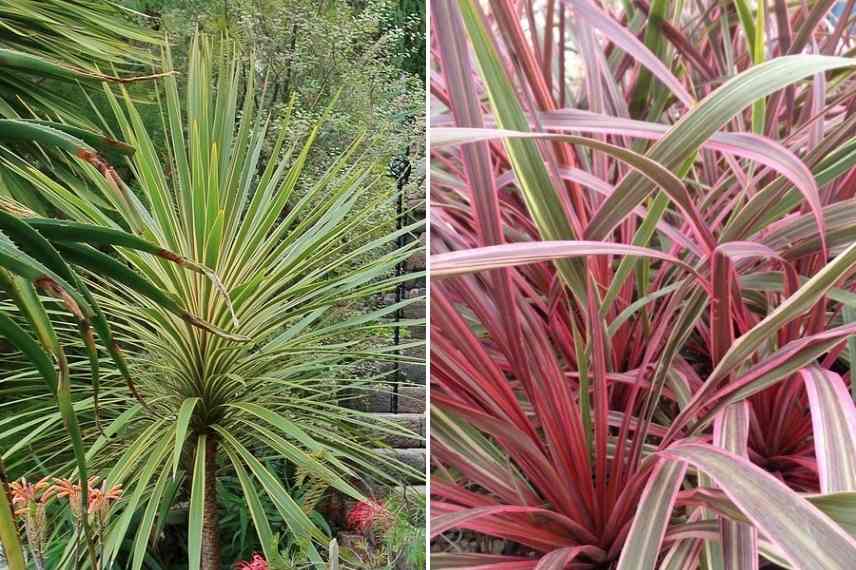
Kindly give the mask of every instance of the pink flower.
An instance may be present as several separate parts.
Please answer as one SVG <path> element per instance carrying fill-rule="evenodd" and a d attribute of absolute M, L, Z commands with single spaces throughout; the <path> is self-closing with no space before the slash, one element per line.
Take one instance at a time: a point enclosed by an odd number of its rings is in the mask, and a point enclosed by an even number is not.
<path fill-rule="evenodd" d="M 254 553 L 252 559 L 248 562 L 245 561 L 236 563 L 235 570 L 268 570 L 269 568 L 266 560 L 258 553 Z"/>
<path fill-rule="evenodd" d="M 347 524 L 349 528 L 365 533 L 371 530 L 377 523 L 386 524 L 389 520 L 389 513 L 386 509 L 383 503 L 371 500 L 366 500 L 356 504 L 347 515 Z"/>

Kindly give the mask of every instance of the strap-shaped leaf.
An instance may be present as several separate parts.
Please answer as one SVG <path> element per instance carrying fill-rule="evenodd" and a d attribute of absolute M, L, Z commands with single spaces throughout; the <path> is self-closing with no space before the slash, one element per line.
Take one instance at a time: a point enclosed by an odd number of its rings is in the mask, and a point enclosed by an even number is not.
<path fill-rule="evenodd" d="M 565 4 L 572 5 L 578 17 L 602 31 L 612 42 L 637 60 L 666 85 L 681 102 L 688 107 L 696 103 L 680 82 L 669 70 L 657 56 L 653 53 L 626 28 L 618 23 L 589 0 L 562 0 Z M 655 29 L 659 26 L 653 25 L 649 27 Z"/>
<path fill-rule="evenodd" d="M 159 509 L 165 488 L 169 480 L 169 470 L 163 469 L 160 474 L 149 499 L 134 540 L 134 544 L 132 564 L 132 570 L 140 570 L 145 560 L 156 515 Z"/>
<path fill-rule="evenodd" d="M 18 534 L 17 523 L 13 511 L 13 507 L 5 490 L 0 490 L 0 545 L 2 545 L 6 561 L 10 570 L 26 570 L 26 565 L 21 541 Z"/>
<path fill-rule="evenodd" d="M 834 372 L 814 365 L 800 370 L 808 394 L 813 428 L 813 437 L 820 481 L 821 492 L 825 494 L 856 490 L 856 407 L 841 377 Z"/>
<path fill-rule="evenodd" d="M 853 244 L 818 272 L 792 295 L 786 299 L 760 322 L 738 338 L 726 353 L 700 389 L 696 393 L 690 403 L 675 419 L 668 439 L 678 430 L 682 428 L 702 403 L 704 403 L 724 378 L 739 366 L 743 364 L 759 345 L 778 332 L 781 327 L 809 311 L 837 281 L 847 274 L 856 263 L 856 244 Z"/>
<path fill-rule="evenodd" d="M 189 425 L 194 408 L 201 400 L 197 397 L 184 399 L 180 407 L 176 422 L 175 433 L 175 439 L 173 455 L 173 478 L 175 478 L 177 472 Z"/>
<path fill-rule="evenodd" d="M 294 500 L 276 476 L 263 466 L 259 460 L 229 432 L 220 428 L 215 428 L 217 432 L 222 438 L 222 444 L 231 448 L 241 459 L 259 482 L 282 516 L 289 528 L 298 536 L 326 543 L 326 538 L 323 533 L 308 517 Z"/>
<path fill-rule="evenodd" d="M 554 187 L 554 181 L 546 167 L 538 146 L 534 141 L 523 139 L 506 139 L 505 145 L 527 206 L 542 236 L 550 240 L 572 240 L 580 237 L 573 229 L 565 207 L 559 197 L 560 190 Z M 481 14 L 481 9 L 477 0 L 464 0 L 458 3 L 473 49 L 499 128 L 525 132 L 529 130 L 529 121 L 525 114 Z M 582 263 L 571 261 L 559 261 L 557 265 L 563 277 L 579 299 L 585 299 L 585 280 Z"/>
<path fill-rule="evenodd" d="M 714 245 L 714 238 L 699 212 L 681 180 L 670 171 L 657 162 L 645 156 L 625 148 L 590 138 L 570 135 L 516 131 L 504 129 L 437 128 L 432 130 L 432 141 L 440 145 L 485 140 L 494 138 L 517 139 L 539 138 L 562 141 L 599 150 L 612 157 L 627 164 L 663 190 L 685 215 L 701 244 L 710 250 Z M 618 192 L 616 189 L 610 196 Z"/>
<path fill-rule="evenodd" d="M 221 337 L 240 342 L 249 341 L 247 337 L 225 331 L 204 320 L 197 317 L 179 305 L 175 297 L 167 293 L 111 257 L 98 251 L 87 245 L 68 243 L 57 244 L 59 249 L 71 262 L 128 287 L 152 300 L 165 310 L 178 316 L 192 325 L 209 331 Z"/>
<path fill-rule="evenodd" d="M 615 243 L 584 241 L 544 241 L 540 242 L 517 243 L 477 248 L 432 255 L 431 260 L 432 278 L 445 277 L 504 267 L 508 267 L 564 258 L 581 257 L 596 255 L 625 255 L 652 258 L 669 262 L 695 273 L 689 265 L 674 257 L 656 250 L 634 246 Z"/>
<path fill-rule="evenodd" d="M 534 570 L 563 570 L 580 556 L 586 556 L 596 561 L 600 561 L 604 558 L 605 554 L 600 548 L 592 545 L 584 545 L 580 546 L 567 547 L 553 551 L 540 558 Z"/>
<path fill-rule="evenodd" d="M 856 556 L 856 540 L 848 534 L 828 516 L 783 483 L 748 460 L 709 445 L 692 443 L 676 445 L 661 452 L 663 456 L 680 461 L 686 461 L 710 476 L 741 511 L 768 539 L 781 549 L 784 555 L 794 566 L 803 570 L 845 570 L 851 568 Z"/>
<path fill-rule="evenodd" d="M 272 549 L 275 545 L 273 532 L 268 521 L 268 517 L 260 500 L 254 484 L 247 474 L 242 462 L 234 452 L 227 447 L 223 447 L 225 452 L 229 458 L 235 470 L 247 503 L 253 523 L 260 540 L 262 548 L 266 558 L 270 560 L 275 553 Z"/>
<path fill-rule="evenodd" d="M 189 570 L 199 570 L 201 566 L 202 536 L 203 530 L 203 521 L 205 517 L 206 453 L 207 434 L 198 434 L 193 471 L 191 475 L 191 494 L 188 512 L 188 546 Z"/>
<path fill-rule="evenodd" d="M 750 525 L 726 519 L 720 519 L 720 534 L 724 569 L 729 570 L 758 570 L 758 553 L 757 530 Z M 747 457 L 748 451 L 748 441 L 750 418 L 750 407 L 747 401 L 742 401 L 727 407 L 717 418 L 714 428 L 714 444 L 742 457 Z"/>
<path fill-rule="evenodd" d="M 654 570 L 659 556 L 661 543 L 672 514 L 673 506 L 686 471 L 686 464 L 682 462 L 661 461 L 656 465 L 645 487 L 618 562 L 618 570 Z"/>
<path fill-rule="evenodd" d="M 699 150 L 702 144 L 737 114 L 758 99 L 809 76 L 831 70 L 856 66 L 856 62 L 848 58 L 811 55 L 796 55 L 776 58 L 748 69 L 732 79 L 705 98 L 678 121 L 645 155 L 669 169 L 676 169 Z M 637 173 L 630 173 L 621 182 L 613 195 L 605 201 L 590 222 L 585 232 L 585 238 L 596 240 L 605 239 L 609 234 L 654 188 L 654 184 Z M 811 204 L 820 227 L 824 227 L 819 203 Z"/>

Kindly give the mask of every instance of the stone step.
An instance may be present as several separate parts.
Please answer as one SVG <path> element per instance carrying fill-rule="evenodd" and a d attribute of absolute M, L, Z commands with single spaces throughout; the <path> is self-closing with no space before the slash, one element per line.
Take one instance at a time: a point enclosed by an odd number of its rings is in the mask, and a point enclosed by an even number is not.
<path fill-rule="evenodd" d="M 406 349 L 401 350 L 401 354 L 408 357 L 418 359 L 424 362 L 426 357 L 426 347 L 424 343 L 417 346 Z M 414 338 L 413 341 L 418 340 Z"/>
<path fill-rule="evenodd" d="M 409 305 L 405 306 L 402 310 L 406 318 L 420 318 L 425 316 L 425 298 L 427 295 L 427 288 L 417 286 L 416 287 L 405 290 L 404 295 L 402 300 L 409 299 L 420 299 Z M 381 303 L 386 306 L 395 304 L 396 300 L 396 296 L 394 292 L 390 292 L 383 295 L 381 299 Z"/>
<path fill-rule="evenodd" d="M 424 385 L 426 382 L 426 368 L 424 364 L 414 364 L 404 363 L 401 367 L 401 373 L 402 379 L 412 384 L 419 384 Z"/>
<path fill-rule="evenodd" d="M 393 448 L 403 449 L 410 448 L 425 448 L 425 415 L 418 413 L 401 413 L 397 414 L 389 413 L 375 413 L 370 415 L 384 422 L 390 422 L 418 435 L 419 437 L 406 435 L 392 434 L 382 434 L 382 441 L 386 444 Z"/>
<path fill-rule="evenodd" d="M 381 456 L 386 456 L 401 462 L 409 466 L 420 473 L 424 474 L 426 466 L 426 448 L 413 448 L 401 449 L 383 448 L 374 450 Z"/>
<path fill-rule="evenodd" d="M 377 412 L 383 413 L 392 411 L 393 386 L 384 382 L 365 386 L 355 389 L 351 389 L 346 392 L 346 397 L 340 400 L 341 404 L 348 408 L 359 411 L 372 413 Z"/>
<path fill-rule="evenodd" d="M 427 242 L 426 238 L 426 234 L 422 233 L 418 238 L 422 245 L 423 249 L 418 250 L 405 261 L 405 272 L 416 272 L 424 270 L 426 266 L 426 254 L 424 248 Z"/>
<path fill-rule="evenodd" d="M 342 401 L 343 405 L 351 409 L 371 413 L 389 413 L 393 411 L 393 395 L 394 387 L 390 384 L 379 383 L 372 385 L 369 389 L 365 388 L 354 390 Z M 400 385 L 399 390 L 399 413 L 425 413 L 426 389 L 424 385 Z"/>
<path fill-rule="evenodd" d="M 426 409 L 426 390 L 424 386 L 400 386 L 399 389 L 398 413 L 424 413 Z"/>
<path fill-rule="evenodd" d="M 407 363 L 403 362 L 399 364 L 399 372 L 401 381 L 406 383 L 424 385 L 426 380 L 426 368 L 424 364 Z M 394 370 L 394 365 L 390 365 L 390 370 Z M 394 373 L 392 377 L 391 379 L 394 379 Z"/>
<path fill-rule="evenodd" d="M 375 483 L 367 483 L 358 486 L 359 490 L 369 497 L 378 500 L 382 500 L 388 497 L 396 494 L 403 495 L 409 500 L 424 500 L 427 490 L 426 485 L 405 485 L 393 486 L 385 484 Z"/>
<path fill-rule="evenodd" d="M 399 362 L 399 372 L 400 382 L 415 385 L 424 385 L 426 377 L 426 364 L 423 362 L 419 363 L 407 362 Z M 384 379 L 391 383 L 395 383 L 395 363 L 389 362 L 381 365 L 378 372 L 388 374 Z"/>

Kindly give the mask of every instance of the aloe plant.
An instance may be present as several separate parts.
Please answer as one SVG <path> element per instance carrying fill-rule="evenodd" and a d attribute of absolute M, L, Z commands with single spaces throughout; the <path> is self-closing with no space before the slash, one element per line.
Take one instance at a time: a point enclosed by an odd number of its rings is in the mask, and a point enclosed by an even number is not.
<path fill-rule="evenodd" d="M 126 539 L 132 543 L 126 568 L 142 568 L 152 531 L 164 523 L 161 515 L 181 498 L 166 487 L 183 484 L 188 495 L 188 568 L 219 569 L 217 472 L 225 469 L 239 478 L 256 531 L 266 549 L 275 542 L 263 505 L 272 504 L 297 540 L 305 541 L 313 563 L 321 560 L 317 547 L 330 542 L 323 529 L 295 501 L 265 459 L 278 458 L 355 498 L 362 498 L 353 480 L 368 477 L 395 483 L 403 474 L 419 478 L 412 468 L 375 452 L 375 440 L 400 428 L 342 407 L 343 389 L 367 383 L 353 376 L 354 366 L 367 360 L 394 360 L 396 347 L 367 344 L 358 333 L 392 328 L 391 313 L 419 299 L 406 300 L 395 306 L 341 316 L 343 308 L 389 290 L 412 275 L 395 276 L 395 266 L 415 252 L 419 242 L 396 246 L 398 236 L 418 230 L 419 222 L 397 231 L 373 223 L 378 211 L 391 210 L 397 198 L 380 165 L 363 159 L 362 141 L 356 140 L 333 166 L 303 194 L 296 191 L 306 159 L 322 125 L 301 142 L 276 139 L 267 164 L 260 161 L 261 147 L 269 141 L 267 111 L 255 108 L 255 71 L 244 72 L 227 41 L 212 47 L 206 37 L 197 37 L 192 46 L 185 92 L 172 74 L 161 80 L 159 95 L 169 152 L 164 164 L 145 128 L 133 96 L 104 90 L 124 140 L 137 149 L 128 160 L 129 185 L 117 188 L 90 166 L 87 181 L 62 184 L 11 160 L 10 169 L 69 219 L 128 231 L 214 273 L 198 276 L 118 243 L 115 258 L 78 244 L 62 243 L 58 249 L 66 258 L 87 268 L 87 281 L 123 341 L 139 401 L 128 401 L 118 369 L 103 364 L 98 400 L 83 392 L 73 398 L 79 414 L 89 420 L 83 435 L 91 462 L 105 468 L 107 485 L 124 484 L 126 500 L 106 539 L 104 565 L 116 560 Z M 101 280 L 102 271 L 123 267 L 147 277 L 166 297 L 162 299 L 126 280 Z M 49 449 L 59 427 L 54 421 L 32 443 L 39 449 Z M 39 229 L 60 239 L 64 225 L 39 222 Z M 167 300 L 192 311 L 178 316 L 164 308 Z M 0 441 L 15 436 L 15 426 L 0 427 Z M 40 410 L 22 399 L 20 408 L 37 415 Z M 161 63 L 166 71 L 173 68 L 168 48 Z M 13 454 L 20 469 L 27 469 L 27 457 Z M 61 467 L 64 454 L 58 453 L 50 463 Z"/>
<path fill-rule="evenodd" d="M 789 568 L 848 568 L 856 551 L 852 517 L 856 488 L 852 464 L 856 410 L 846 384 L 852 381 L 847 341 L 856 331 L 850 315 L 856 247 L 853 230 L 853 69 L 846 16 L 833 25 L 824 18 L 832 3 L 794 5 L 628 2 L 611 11 L 589 0 L 458 2 L 434 0 L 432 6 L 434 125 L 432 129 L 431 355 L 432 409 L 432 537 L 452 529 L 466 529 L 516 543 L 518 555 L 436 554 L 432 567 L 537 568 L 758 568 L 765 559 Z M 571 56 L 583 69 L 575 88 Z"/>

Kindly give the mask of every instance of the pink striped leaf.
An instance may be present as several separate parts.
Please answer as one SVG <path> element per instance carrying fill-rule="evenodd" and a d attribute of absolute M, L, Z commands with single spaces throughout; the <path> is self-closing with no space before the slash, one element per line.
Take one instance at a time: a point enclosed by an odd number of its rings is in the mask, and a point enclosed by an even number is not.
<path fill-rule="evenodd" d="M 671 518 L 673 507 L 687 468 L 686 463 L 680 461 L 674 462 L 660 460 L 651 474 L 641 498 L 618 563 L 617 570 L 654 570 L 660 553 L 662 541 Z"/>
<path fill-rule="evenodd" d="M 623 26 L 618 23 L 589 0 L 562 0 L 565 4 L 572 5 L 578 17 L 597 28 L 612 42 L 638 61 L 666 85 L 685 106 L 690 107 L 696 102 L 680 82 L 654 53 Z"/>
<path fill-rule="evenodd" d="M 437 570 L 533 570 L 538 563 L 537 559 L 510 556 L 465 553 L 436 553 L 431 555 L 431 569 Z"/>
<path fill-rule="evenodd" d="M 696 153 L 703 143 L 742 110 L 758 99 L 811 75 L 830 70 L 856 66 L 856 62 L 847 58 L 804 55 L 775 58 L 750 68 L 736 76 L 699 102 L 649 150 L 646 156 L 670 169 L 677 169 Z M 584 236 L 589 239 L 604 239 L 654 188 L 653 183 L 632 172 L 621 183 L 614 194 L 602 205 L 590 222 Z M 818 224 L 823 233 L 823 222 L 819 202 L 810 204 L 818 218 Z"/>
<path fill-rule="evenodd" d="M 431 146 L 438 146 L 484 140 L 491 138 L 522 139 L 538 138 L 563 141 L 571 144 L 589 147 L 603 152 L 627 164 L 655 185 L 661 187 L 686 216 L 699 240 L 708 249 L 712 249 L 715 243 L 713 235 L 701 215 L 683 183 L 670 171 L 654 160 L 625 148 L 594 139 L 583 137 L 547 133 L 514 131 L 506 129 L 472 129 L 456 127 L 431 129 Z M 615 197 L 615 191 L 608 199 Z"/>
<path fill-rule="evenodd" d="M 812 420 L 815 451 L 822 494 L 849 491 L 856 491 L 856 407 L 841 377 L 834 372 L 815 366 L 810 366 L 800 370 L 808 394 Z"/>
<path fill-rule="evenodd" d="M 744 458 L 710 445 L 695 443 L 681 443 L 660 452 L 662 456 L 688 462 L 708 475 L 751 522 L 773 543 L 778 547 L 789 562 L 802 570 L 845 570 L 851 568 L 856 556 L 856 540 L 831 518 L 775 477 Z"/>
<path fill-rule="evenodd" d="M 539 515 L 564 525 L 567 523 L 567 519 L 554 511 L 538 507 L 505 505 L 487 506 L 461 510 L 432 517 L 430 532 L 432 538 L 454 528 L 464 527 L 483 518 L 522 513 L 533 515 Z"/>
<path fill-rule="evenodd" d="M 723 563 L 725 570 L 758 570 L 758 553 L 757 530 L 748 524 L 722 518 L 720 522 L 720 535 L 722 547 Z M 718 417 L 714 425 L 714 444 L 733 453 L 745 458 L 748 454 L 748 441 L 751 410 L 747 401 L 742 401 L 727 407 Z"/>
<path fill-rule="evenodd" d="M 605 559 L 606 553 L 598 547 L 590 545 L 567 547 L 555 550 L 540 558 L 535 570 L 564 570 L 580 556 L 585 556 L 597 562 L 601 562 Z"/>
<path fill-rule="evenodd" d="M 717 389 L 721 381 L 739 366 L 743 365 L 748 357 L 764 342 L 778 332 L 781 327 L 808 312 L 826 293 L 840 279 L 856 265 L 856 243 L 854 243 L 817 273 L 750 330 L 738 338 L 717 365 L 706 381 L 703 387 L 697 391 L 689 405 L 675 418 L 670 436 L 674 434 L 686 424 L 692 414 L 695 414 L 699 406 L 708 401 L 711 392 Z"/>
<path fill-rule="evenodd" d="M 750 368 L 744 373 L 709 396 L 703 402 L 695 397 L 675 420 L 664 440 L 670 442 L 675 433 L 684 427 L 687 418 L 696 414 L 701 406 L 709 407 L 708 411 L 701 415 L 688 431 L 696 433 L 705 427 L 727 406 L 758 393 L 782 380 L 787 378 L 804 366 L 813 362 L 820 356 L 842 341 L 848 336 L 856 333 L 856 323 L 830 329 L 826 331 L 790 342 L 781 349 Z"/>
<path fill-rule="evenodd" d="M 564 258 L 584 257 L 596 255 L 624 255 L 659 259 L 682 267 L 697 276 L 694 269 L 686 263 L 668 254 L 656 250 L 618 243 L 583 241 L 542 241 L 538 242 L 517 243 L 476 248 L 431 255 L 430 259 L 431 275 L 435 278 L 439 278 L 470 273 L 503 267 L 509 267 Z"/>
<path fill-rule="evenodd" d="M 816 182 L 811 171 L 797 155 L 780 143 L 770 138 L 752 133 L 738 132 L 717 132 L 701 144 L 701 148 L 709 149 L 755 161 L 777 172 L 789 180 L 812 204 L 819 195 Z M 601 114 L 575 109 L 561 109 L 538 114 L 538 122 L 544 129 L 599 133 L 636 137 L 653 140 L 658 140 L 669 132 L 669 125 Z"/>

